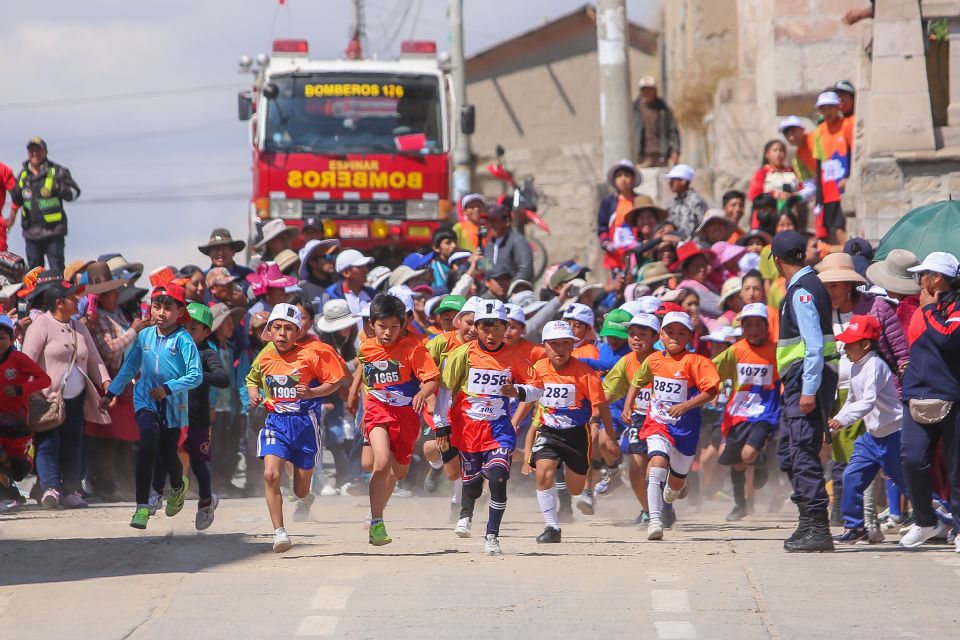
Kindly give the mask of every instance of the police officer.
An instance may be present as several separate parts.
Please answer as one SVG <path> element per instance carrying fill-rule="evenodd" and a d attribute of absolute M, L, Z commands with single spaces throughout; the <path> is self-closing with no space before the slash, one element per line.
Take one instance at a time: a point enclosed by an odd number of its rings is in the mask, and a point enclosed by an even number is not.
<path fill-rule="evenodd" d="M 773 237 L 772 254 L 778 270 L 787 281 L 787 291 L 782 304 L 777 359 L 783 390 L 781 414 L 781 439 L 778 448 L 778 460 L 782 469 L 788 474 L 793 488 L 792 500 L 798 505 L 799 521 L 797 529 L 783 544 L 787 552 L 812 552 L 833 551 L 834 547 L 829 528 L 828 502 L 820 453 L 827 432 L 826 420 L 834 401 L 838 379 L 836 368 L 837 350 L 832 327 L 830 297 L 812 268 L 805 266 L 806 239 L 797 231 L 784 231 Z"/>
<path fill-rule="evenodd" d="M 15 184 L 12 197 L 14 205 L 23 211 L 22 227 L 26 248 L 26 258 L 30 269 L 43 266 L 45 256 L 49 270 L 62 273 L 64 269 L 64 247 L 68 221 L 62 204 L 79 198 L 80 190 L 68 169 L 49 160 L 47 156 L 47 144 L 42 138 L 34 137 L 27 144 L 28 160 L 24 162 Z M 16 212 L 9 222 L 12 226 Z"/>

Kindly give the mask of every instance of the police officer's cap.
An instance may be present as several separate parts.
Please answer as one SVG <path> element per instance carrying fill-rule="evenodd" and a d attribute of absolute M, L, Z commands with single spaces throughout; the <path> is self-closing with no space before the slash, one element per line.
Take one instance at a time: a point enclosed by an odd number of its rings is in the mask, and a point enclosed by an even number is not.
<path fill-rule="evenodd" d="M 772 255 L 791 263 L 802 264 L 806 251 L 806 246 L 807 242 L 804 236 L 795 230 L 788 230 L 777 233 L 774 237 L 772 243 Z"/>
<path fill-rule="evenodd" d="M 28 141 L 27 145 L 27 149 L 30 149 L 32 147 L 39 147 L 46 151 L 47 151 L 47 143 L 43 139 L 38 136 L 34 136 Z"/>

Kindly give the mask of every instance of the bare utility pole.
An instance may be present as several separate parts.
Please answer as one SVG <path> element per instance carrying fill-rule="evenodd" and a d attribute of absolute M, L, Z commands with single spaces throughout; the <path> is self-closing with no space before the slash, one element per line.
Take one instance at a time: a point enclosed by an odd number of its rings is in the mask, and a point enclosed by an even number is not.
<path fill-rule="evenodd" d="M 349 59 L 363 59 L 362 43 L 365 36 L 364 0 L 353 0 L 353 18 L 351 30 L 351 38 L 345 52 L 345 56 Z"/>
<path fill-rule="evenodd" d="M 629 89 L 630 85 L 627 52 L 627 22 L 625 0 L 597 0 L 597 37 L 599 68 L 600 104 L 600 119 L 603 149 L 604 171 L 620 159 L 634 159 L 633 129 L 630 108 Z"/>
<path fill-rule="evenodd" d="M 460 112 L 467 103 L 463 24 L 463 0 L 448 0 L 448 16 L 450 35 L 450 60 L 456 111 L 453 125 L 456 129 L 455 136 L 455 146 L 453 150 L 454 169 L 453 178 L 453 192 L 454 202 L 458 202 L 461 197 L 470 192 L 470 171 L 471 153 L 469 136 L 460 131 Z"/>

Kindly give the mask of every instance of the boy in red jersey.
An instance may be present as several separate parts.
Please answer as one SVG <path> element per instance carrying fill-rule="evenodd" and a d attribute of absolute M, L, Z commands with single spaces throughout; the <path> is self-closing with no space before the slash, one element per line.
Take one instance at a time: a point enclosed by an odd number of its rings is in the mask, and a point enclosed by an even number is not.
<path fill-rule="evenodd" d="M 542 335 L 547 357 L 534 364 L 534 370 L 544 385 L 544 390 L 537 404 L 539 427 L 527 434 L 525 448 L 529 453 L 522 472 L 528 476 L 532 467 L 536 467 L 537 496 L 546 525 L 542 534 L 537 539 L 537 543 L 560 543 L 561 533 L 558 521 L 558 495 L 554 480 L 556 472 L 561 462 L 565 465 L 567 490 L 573 495 L 579 495 L 585 486 L 591 463 L 591 423 L 593 415 L 598 414 L 609 437 L 615 440 L 610 411 L 599 376 L 591 367 L 571 356 L 576 339 L 569 324 L 563 320 L 546 323 Z M 516 427 L 533 403 L 523 403 L 513 418 Z"/>
<path fill-rule="evenodd" d="M 475 322 L 478 339 L 457 348 L 447 356 L 442 373 L 442 386 L 437 397 L 434 417 L 438 443 L 442 450 L 452 435 L 451 444 L 459 449 L 463 484 L 462 512 L 455 531 L 460 537 L 469 537 L 475 500 L 481 495 L 483 478 L 488 480 L 491 495 L 484 551 L 490 556 L 501 553 L 498 534 L 507 499 L 507 490 L 512 454 L 516 446 L 516 433 L 510 420 L 509 399 L 516 398 L 523 402 L 539 401 L 543 386 L 524 355 L 503 343 L 508 319 L 504 303 L 497 300 L 482 300 L 476 305 Z M 451 429 L 451 423 L 459 423 L 459 429 Z"/>
<path fill-rule="evenodd" d="M 380 546 L 391 542 L 383 521 L 383 512 L 397 481 L 406 476 L 420 427 L 420 413 L 438 387 L 440 372 L 418 337 L 405 333 L 406 315 L 403 301 L 392 295 L 375 296 L 370 308 L 370 318 L 376 335 L 361 342 L 358 354 L 365 392 L 363 434 L 369 440 L 373 454 L 373 466 L 369 489 L 371 513 L 370 544 Z"/>

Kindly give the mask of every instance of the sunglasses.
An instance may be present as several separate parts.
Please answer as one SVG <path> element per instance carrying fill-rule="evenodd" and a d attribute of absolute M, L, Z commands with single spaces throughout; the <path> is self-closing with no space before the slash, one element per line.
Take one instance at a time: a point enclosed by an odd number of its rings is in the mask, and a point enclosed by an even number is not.
<path fill-rule="evenodd" d="M 918 284 L 920 284 L 923 278 L 928 275 L 934 275 L 932 276 L 939 275 L 935 272 L 929 271 L 922 271 L 918 272 L 914 272 L 913 277 L 914 275 L 914 281 Z"/>

